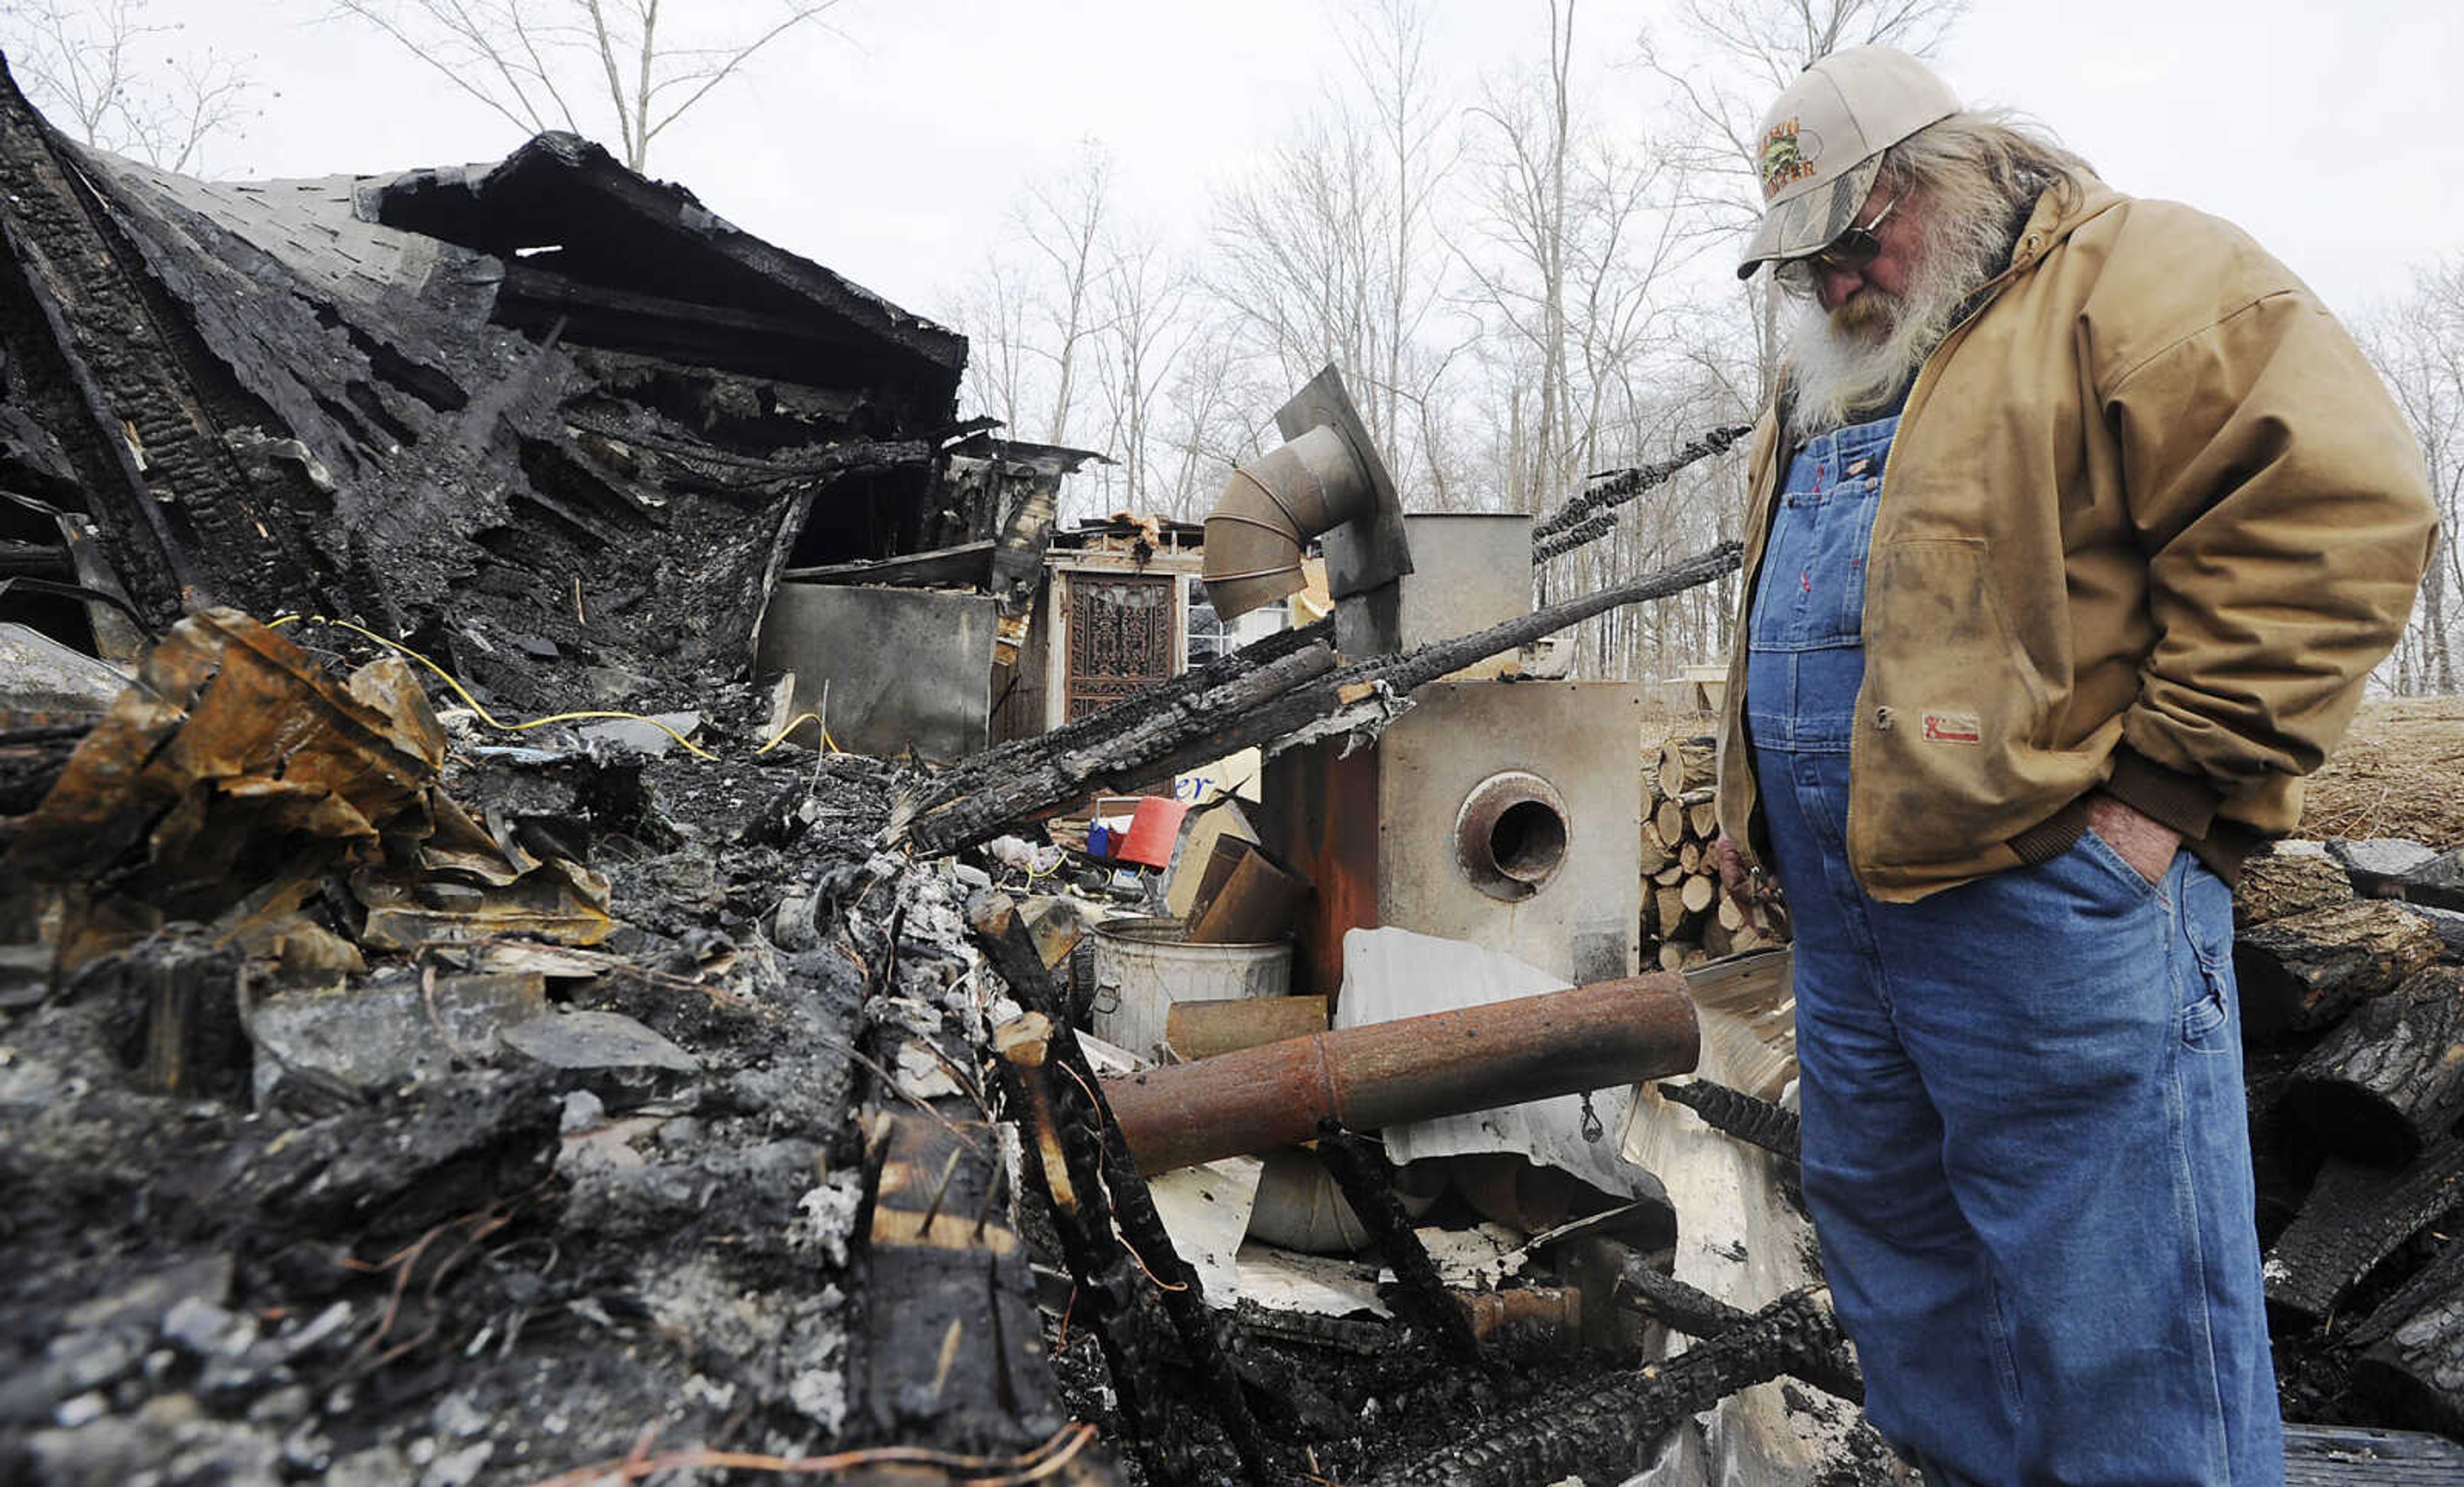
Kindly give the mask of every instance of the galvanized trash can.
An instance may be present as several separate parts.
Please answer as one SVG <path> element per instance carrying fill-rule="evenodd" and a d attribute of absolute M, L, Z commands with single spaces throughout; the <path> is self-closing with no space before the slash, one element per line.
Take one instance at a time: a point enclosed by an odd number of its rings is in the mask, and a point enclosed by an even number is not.
<path fill-rule="evenodd" d="M 1284 996 L 1289 989 L 1292 951 L 1289 942 L 1233 944 L 1186 944 L 1182 921 L 1172 918 L 1120 918 L 1098 924 L 1093 930 L 1090 1026 L 1095 1036 L 1146 1060 L 1160 1060 L 1170 1007 L 1177 1001 Z"/>

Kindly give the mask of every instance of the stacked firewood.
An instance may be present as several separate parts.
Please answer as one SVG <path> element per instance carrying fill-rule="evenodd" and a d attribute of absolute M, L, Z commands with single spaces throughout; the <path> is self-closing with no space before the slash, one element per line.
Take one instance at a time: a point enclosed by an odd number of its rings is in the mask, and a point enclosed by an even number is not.
<path fill-rule="evenodd" d="M 2438 852 L 2415 842 L 2339 841 L 2287 844 L 2249 862 L 2235 894 L 2235 963 L 2244 1025 L 2267 1298 L 2289 1400 L 2446 1432 L 2464 1432 L 2464 851 Z"/>
<path fill-rule="evenodd" d="M 1781 937 L 1762 909 L 1723 891 L 1712 851 L 1718 829 L 1714 792 L 1717 752 L 1710 736 L 1671 736 L 1645 762 L 1645 807 L 1640 829 L 1643 960 L 1667 971 L 1680 971 L 1700 962 L 1779 943 Z"/>

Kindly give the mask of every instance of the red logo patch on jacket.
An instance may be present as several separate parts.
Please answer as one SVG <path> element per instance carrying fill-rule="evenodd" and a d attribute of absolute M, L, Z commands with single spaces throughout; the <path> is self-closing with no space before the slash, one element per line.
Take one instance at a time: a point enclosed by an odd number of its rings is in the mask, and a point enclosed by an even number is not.
<path fill-rule="evenodd" d="M 1922 713 L 1922 737 L 1925 741 L 1974 745 L 1981 744 L 1981 723 L 1977 713 L 1928 710 Z"/>

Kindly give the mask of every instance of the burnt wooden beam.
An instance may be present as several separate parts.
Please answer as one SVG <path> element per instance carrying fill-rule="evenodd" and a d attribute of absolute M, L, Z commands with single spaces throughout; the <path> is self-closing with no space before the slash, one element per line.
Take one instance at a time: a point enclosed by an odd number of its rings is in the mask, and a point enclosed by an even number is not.
<path fill-rule="evenodd" d="M 927 855 L 958 851 L 1000 834 L 1012 823 L 1071 801 L 1096 787 L 1128 788 L 1164 778 L 1192 763 L 1222 756 L 1241 748 L 1270 745 L 1377 696 L 1400 697 L 1489 656 L 1511 650 L 1614 608 L 1664 598 L 1715 580 L 1739 568 L 1740 544 L 1728 541 L 1679 563 L 1465 636 L 1341 667 L 1321 645 L 1287 655 L 1202 692 L 1172 688 L 1110 719 L 1107 733 L 1092 735 L 1067 731 L 1001 754 L 1001 763 L 957 773 L 892 836 Z"/>
<path fill-rule="evenodd" d="M 1663 1097 L 1690 1108 L 1712 1128 L 1793 1161 L 1800 1157 L 1801 1135 L 1799 1118 L 1792 1111 L 1717 1082 L 1697 1079 L 1683 1083 L 1660 1082 L 1655 1086 Z"/>
<path fill-rule="evenodd" d="M 1067 802 L 1125 776 L 1149 777 L 1199 740 L 1248 728 L 1219 729 L 1218 718 L 1281 720 L 1275 705 L 1287 703 L 1296 689 L 1338 669 L 1332 651 L 1315 645 L 1145 719 L 1115 739 L 1089 741 L 1084 750 L 1041 751 L 1006 780 L 990 780 L 980 793 L 958 798 L 913 825 L 911 840 L 920 855 L 950 853 L 999 835 L 1013 821 Z M 1300 705 L 1312 717 L 1316 711 L 1313 696 Z"/>
<path fill-rule="evenodd" d="M 1093 1334 L 1112 1383 L 1116 1412 L 1124 1434 L 1142 1447 L 1160 1438 L 1168 1407 L 1148 1397 L 1155 1380 L 1130 1255 L 1113 1225 L 1110 1203 L 1102 1181 L 1100 1146 L 1086 1121 L 1067 1118 L 1075 1108 L 1064 1075 L 1051 1051 L 1052 1021 L 1042 1013 L 1028 1012 L 993 1033 L 1006 1104 L 1020 1121 L 1026 1148 L 1020 1168 L 1049 1215 L 1075 1289 L 1067 1315 Z"/>
<path fill-rule="evenodd" d="M 1691 1337 L 1707 1342 L 1753 1324 L 1754 1316 L 1654 1268 L 1639 1256 L 1626 1261 L 1618 1273 L 1615 1294 L 1650 1317 Z M 1852 1352 L 1843 1347 L 1828 1358 L 1806 1358 L 1796 1376 L 1842 1399 L 1861 1404 L 1863 1397 L 1862 1374 Z"/>
<path fill-rule="evenodd" d="M 989 539 L 894 558 L 784 570 L 780 576 L 784 581 L 906 586 L 958 584 L 982 587 L 990 572 L 996 544 Z"/>
<path fill-rule="evenodd" d="M 854 1405 L 862 1413 L 864 1434 L 885 1441 L 927 1440 L 977 1450 L 1017 1452 L 1050 1437 L 1067 1420 L 1045 1350 L 1023 1241 L 1007 1221 L 996 1128 L 959 1100 L 945 1100 L 929 1111 L 877 1106 L 870 1114 L 871 1196 L 860 1266 L 866 1307 Z"/>
<path fill-rule="evenodd" d="M 1468 1317 L 1451 1296 L 1395 1192 L 1380 1148 L 1331 1118 L 1319 1122 L 1316 1153 L 1398 1278 L 1394 1304 L 1411 1325 L 1427 1333 L 1456 1358 L 1478 1368 L 1486 1362 Z"/>
<path fill-rule="evenodd" d="M 1332 620 L 1322 621 L 1271 634 L 1235 651 L 1034 737 L 1013 740 L 964 759 L 937 776 L 927 809 L 936 809 L 992 781 L 1013 776 L 1023 762 L 1113 736 L 1156 712 L 1246 676 L 1310 646 L 1332 643 Z"/>
<path fill-rule="evenodd" d="M 929 1035 L 888 1017 L 874 1023 L 873 1082 L 859 1117 L 865 1178 L 860 1245 L 849 1247 L 854 1295 L 867 1299 L 849 1334 L 849 1430 L 855 1440 L 1011 1457 L 1058 1437 L 1068 1417 L 1046 1349 L 1026 1244 L 1013 1225 L 1001 1133 L 975 1084 L 979 1052 L 954 1023 Z M 929 1097 L 899 1086 L 894 1070 L 921 1044 L 952 1075 L 950 1092 Z M 1108 1453 L 1089 1449 L 1073 1458 L 1066 1483 L 1111 1482 Z M 882 1476 L 879 1480 L 951 1481 L 963 1475 L 934 1468 L 914 1476 Z M 902 932 L 894 910 L 882 954 L 894 958 Z"/>
<path fill-rule="evenodd" d="M 1753 1315 L 1744 1323 L 1664 1363 L 1613 1375 L 1520 1410 L 1480 1438 L 1443 1448 L 1410 1466 L 1379 1476 L 1376 1487 L 1546 1487 L 1573 1476 L 1596 1483 L 1621 1481 L 1642 1469 L 1670 1429 L 1730 1394 L 1786 1373 L 1796 1374 L 1837 1355 L 1845 1341 L 1819 1287 L 1792 1293 Z"/>
<path fill-rule="evenodd" d="M 1752 431 L 1750 424 L 1717 427 L 1695 438 L 1667 459 L 1643 466 L 1595 474 L 1587 480 L 1584 490 L 1554 513 L 1537 521 L 1532 530 L 1535 564 L 1583 545 L 1613 530 L 1615 520 L 1607 514 L 1701 460 L 1722 452 Z"/>
<path fill-rule="evenodd" d="M 757 376 L 808 383 L 821 381 L 816 369 L 839 366 L 869 355 L 869 338 L 826 332 L 811 323 L 792 323 L 774 314 L 661 296 L 595 284 L 529 266 L 517 259 L 507 262 L 495 315 L 499 323 L 544 333 L 558 326 L 562 340 L 635 352 Z"/>
<path fill-rule="evenodd" d="M 978 945 L 1021 1004 L 1049 1024 L 1048 1056 L 1070 1074 L 1059 1119 L 1083 1121 L 1097 1132 L 1101 1143 L 1100 1184 L 1111 1199 L 1121 1240 L 1141 1262 L 1202 1387 L 1208 1406 L 1230 1439 L 1245 1476 L 1258 1487 L 1278 1481 L 1265 1441 L 1229 1358 L 1216 1319 L 1205 1304 L 1200 1277 L 1177 1253 L 1143 1176 L 1128 1149 L 1028 929 L 1006 894 L 983 894 L 968 905 L 968 918 Z"/>

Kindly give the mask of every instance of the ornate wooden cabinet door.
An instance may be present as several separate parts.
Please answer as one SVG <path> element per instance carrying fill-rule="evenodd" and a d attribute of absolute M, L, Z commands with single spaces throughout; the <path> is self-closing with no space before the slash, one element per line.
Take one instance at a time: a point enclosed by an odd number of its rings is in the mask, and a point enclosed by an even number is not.
<path fill-rule="evenodd" d="M 1073 720 L 1172 676 L 1177 649 L 1178 612 L 1176 579 L 1169 575 L 1105 575 L 1080 571 L 1070 576 L 1066 720 Z"/>

